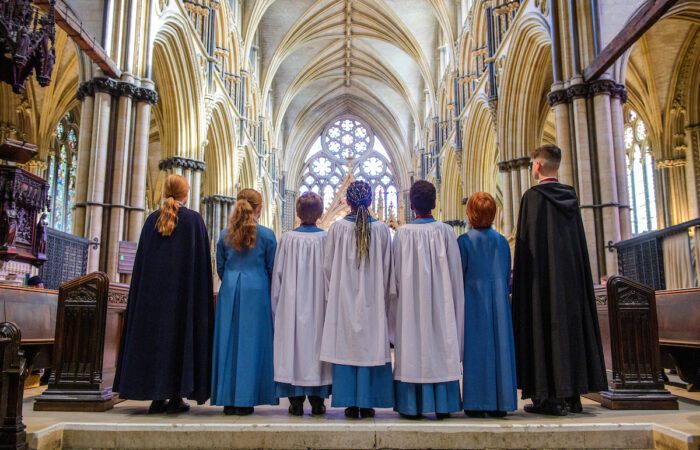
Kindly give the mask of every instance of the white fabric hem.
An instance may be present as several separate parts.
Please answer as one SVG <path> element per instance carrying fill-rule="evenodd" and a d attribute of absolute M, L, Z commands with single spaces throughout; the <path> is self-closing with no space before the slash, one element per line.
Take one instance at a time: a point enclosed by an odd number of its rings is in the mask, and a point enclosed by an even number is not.
<path fill-rule="evenodd" d="M 332 379 L 316 381 L 311 381 L 297 382 L 292 380 L 286 379 L 280 379 L 276 378 L 273 380 L 277 383 L 281 383 L 288 384 L 295 386 L 304 387 L 319 387 L 332 384 Z"/>
<path fill-rule="evenodd" d="M 390 357 L 384 360 L 380 361 L 352 361 L 334 358 L 321 356 L 321 361 L 327 362 L 333 364 L 353 366 L 360 367 L 370 367 L 383 366 L 392 361 Z"/>
<path fill-rule="evenodd" d="M 444 383 L 456 381 L 460 381 L 461 375 L 456 376 L 451 376 L 443 377 L 432 379 L 418 378 L 398 377 L 394 376 L 394 380 L 406 383 L 417 384 L 427 384 Z"/>

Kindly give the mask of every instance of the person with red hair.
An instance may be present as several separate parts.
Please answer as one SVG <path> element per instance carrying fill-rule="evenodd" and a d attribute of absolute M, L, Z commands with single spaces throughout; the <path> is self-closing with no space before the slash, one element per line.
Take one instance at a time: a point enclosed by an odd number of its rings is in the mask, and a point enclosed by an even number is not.
<path fill-rule="evenodd" d="M 464 312 L 463 405 L 466 414 L 471 417 L 505 417 L 508 411 L 517 410 L 517 397 L 514 344 L 509 297 L 509 282 L 511 262 L 510 249 L 506 238 L 492 228 L 497 208 L 496 202 L 490 194 L 478 191 L 468 199 L 466 213 L 472 229 L 458 238 L 461 255 L 464 282 L 465 304 Z"/>

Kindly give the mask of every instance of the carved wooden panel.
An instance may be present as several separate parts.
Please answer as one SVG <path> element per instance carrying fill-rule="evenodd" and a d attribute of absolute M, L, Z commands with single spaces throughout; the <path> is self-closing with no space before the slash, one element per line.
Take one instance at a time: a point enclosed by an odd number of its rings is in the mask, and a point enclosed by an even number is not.
<path fill-rule="evenodd" d="M 23 450 L 27 448 L 25 427 L 22 415 L 24 381 L 25 377 L 25 359 L 23 353 L 20 349 L 21 333 L 17 325 L 11 322 L 2 322 L 0 326 L 0 448 Z"/>

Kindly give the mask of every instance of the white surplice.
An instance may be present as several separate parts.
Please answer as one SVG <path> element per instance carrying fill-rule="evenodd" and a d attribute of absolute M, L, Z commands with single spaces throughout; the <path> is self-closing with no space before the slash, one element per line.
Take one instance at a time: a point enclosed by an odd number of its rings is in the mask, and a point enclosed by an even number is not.
<path fill-rule="evenodd" d="M 326 232 L 307 232 L 291 231 L 284 234 L 278 244 L 271 286 L 272 308 L 274 319 L 274 378 L 276 382 L 291 384 L 295 386 L 321 386 L 331 384 L 331 365 L 319 360 L 326 305 L 326 286 L 323 267 Z"/>
<path fill-rule="evenodd" d="M 341 218 L 330 227 L 325 249 L 324 264 L 328 286 L 328 302 L 322 342 L 321 359 L 331 363 L 363 367 L 382 366 L 391 361 L 386 308 L 389 291 L 391 268 L 391 242 L 390 229 L 386 224 L 376 221 L 371 223 L 371 242 L 369 250 L 369 260 L 364 259 L 358 269 L 356 250 L 355 223 Z"/>
<path fill-rule="evenodd" d="M 463 352 L 464 320 L 464 292 L 461 259 L 457 239 L 452 227 L 441 222 L 408 224 L 399 228 L 394 238 L 393 249 L 394 266 L 391 304 L 392 316 L 390 317 L 395 349 L 395 362 L 394 379 L 408 383 L 439 383 L 461 379 L 461 364 Z"/>

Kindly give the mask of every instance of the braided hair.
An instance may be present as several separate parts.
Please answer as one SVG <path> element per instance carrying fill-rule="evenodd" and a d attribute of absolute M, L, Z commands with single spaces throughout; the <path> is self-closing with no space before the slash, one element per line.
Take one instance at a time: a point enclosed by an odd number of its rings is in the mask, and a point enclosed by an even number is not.
<path fill-rule="evenodd" d="M 358 264 L 358 268 L 364 258 L 369 259 L 369 249 L 371 241 L 371 234 L 370 213 L 368 209 L 372 202 L 372 189 L 370 185 L 363 181 L 354 181 L 348 188 L 346 196 L 347 202 L 356 213 L 356 223 L 355 232 L 357 247 L 356 252 Z"/>

